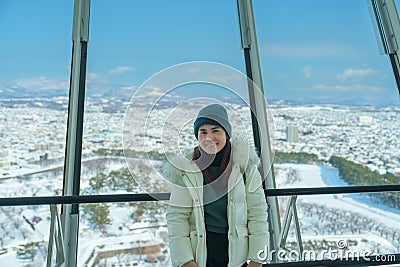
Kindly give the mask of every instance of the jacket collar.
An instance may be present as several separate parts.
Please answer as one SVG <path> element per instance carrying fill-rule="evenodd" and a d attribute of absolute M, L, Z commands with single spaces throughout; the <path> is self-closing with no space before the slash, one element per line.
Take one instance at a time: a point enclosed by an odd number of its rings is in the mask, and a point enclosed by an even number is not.
<path fill-rule="evenodd" d="M 200 170 L 197 166 L 191 159 L 193 149 L 188 149 L 183 152 L 182 155 L 178 155 L 169 159 L 167 163 L 163 167 L 163 173 L 165 178 L 175 184 L 181 180 L 181 176 L 188 172 L 200 172 Z M 232 156 L 233 166 L 239 166 L 242 172 L 244 171 L 250 166 L 258 165 L 259 159 L 255 151 L 254 146 L 250 145 L 247 138 L 245 136 L 241 137 L 234 137 L 230 140 L 232 145 Z"/>

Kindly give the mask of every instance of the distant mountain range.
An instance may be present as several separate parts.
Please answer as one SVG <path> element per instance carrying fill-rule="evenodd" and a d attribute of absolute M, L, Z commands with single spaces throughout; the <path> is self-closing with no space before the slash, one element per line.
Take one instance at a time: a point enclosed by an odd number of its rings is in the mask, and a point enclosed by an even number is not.
<path fill-rule="evenodd" d="M 11 99 L 15 100 L 22 99 L 43 98 L 64 97 L 68 97 L 69 93 L 69 89 L 41 89 L 35 90 L 16 86 L 8 87 L 0 87 L 0 100 Z M 328 104 L 351 105 L 371 105 L 376 106 L 385 105 L 389 105 L 388 102 L 384 103 L 380 103 L 375 100 L 372 101 L 366 98 L 352 98 L 348 99 L 342 98 L 300 98 L 298 99 L 287 100 L 277 99 L 268 99 L 268 103 L 275 103 L 299 105 L 306 104 Z M 94 99 L 101 99 L 105 100 L 118 99 L 125 101 L 129 101 L 135 93 L 135 90 L 128 86 L 116 89 L 114 88 L 106 88 L 86 89 L 85 96 Z M 400 101 L 397 99 L 392 99 L 389 103 L 396 106 L 400 105 Z M 229 97 L 223 99 L 228 102 L 230 101 L 237 102 Z M 215 98 L 220 99 L 222 95 L 216 95 Z"/>
<path fill-rule="evenodd" d="M 377 106 L 385 106 L 390 104 L 386 103 L 381 103 L 377 100 L 370 101 L 372 100 L 365 98 L 351 98 L 347 99 L 339 98 L 311 98 L 307 99 L 301 98 L 303 99 L 287 100 L 271 100 L 270 103 L 278 102 L 282 101 L 282 103 L 287 104 L 297 105 L 320 104 L 334 104 L 338 105 L 359 106 L 370 106 L 368 105 Z M 390 105 L 394 105 L 398 106 L 400 103 L 398 100 L 393 100 Z"/>
<path fill-rule="evenodd" d="M 32 98 L 49 98 L 61 96 L 69 96 L 69 89 L 34 89 L 36 90 L 15 86 L 11 87 L 0 87 L 0 99 L 9 99 Z M 121 88 L 122 89 L 103 88 L 94 90 L 86 88 L 86 96 L 94 98 L 108 98 L 129 99 L 133 96 L 134 90 Z"/>
<path fill-rule="evenodd" d="M 0 98 L 3 99 L 27 98 L 29 98 L 37 97 L 41 98 L 61 96 L 68 96 L 68 91 L 67 91 L 60 89 L 48 90 L 50 89 L 42 90 L 35 90 L 29 89 L 22 87 L 13 86 L 11 87 L 1 87 L 0 90 Z"/>

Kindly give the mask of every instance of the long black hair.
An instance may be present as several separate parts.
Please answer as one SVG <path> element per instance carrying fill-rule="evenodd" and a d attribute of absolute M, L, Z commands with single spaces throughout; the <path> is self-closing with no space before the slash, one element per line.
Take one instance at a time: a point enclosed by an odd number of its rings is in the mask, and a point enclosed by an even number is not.
<path fill-rule="evenodd" d="M 220 171 L 221 175 L 219 178 L 215 179 L 210 175 L 208 170 L 208 166 L 210 162 L 205 163 L 205 162 L 201 160 L 202 152 L 205 153 L 200 147 L 199 145 L 194 148 L 192 159 L 195 162 L 202 172 L 204 178 L 206 179 L 207 183 L 211 183 L 216 181 L 213 185 L 215 184 L 217 188 L 222 188 L 226 186 L 230 175 L 232 170 L 232 162 L 231 157 L 232 147 L 231 143 L 227 138 L 225 146 L 223 150 L 225 151 L 220 165 Z"/>

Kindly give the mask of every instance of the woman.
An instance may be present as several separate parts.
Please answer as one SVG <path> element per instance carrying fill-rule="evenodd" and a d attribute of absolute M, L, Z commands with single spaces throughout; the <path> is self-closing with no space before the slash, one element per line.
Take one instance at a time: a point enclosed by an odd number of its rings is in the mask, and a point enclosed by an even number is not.
<path fill-rule="evenodd" d="M 169 206 L 167 211 L 168 231 L 171 257 L 173 266 L 194 267 L 206 267 L 223 266 L 236 267 L 245 266 L 254 267 L 262 266 L 259 256 L 259 251 L 264 249 L 268 242 L 267 206 L 262 186 L 261 177 L 257 169 L 259 160 L 254 150 L 244 140 L 230 139 L 232 132 L 227 113 L 223 106 L 218 104 L 212 104 L 200 110 L 194 124 L 194 134 L 199 143 L 197 147 L 187 155 L 188 159 L 173 160 L 165 166 L 164 171 L 166 176 L 173 184 Z"/>

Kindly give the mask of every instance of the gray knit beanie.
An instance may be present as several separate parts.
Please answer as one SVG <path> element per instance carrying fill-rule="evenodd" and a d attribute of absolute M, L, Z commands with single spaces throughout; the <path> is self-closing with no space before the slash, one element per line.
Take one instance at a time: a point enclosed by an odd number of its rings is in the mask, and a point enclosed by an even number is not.
<path fill-rule="evenodd" d="M 194 133 L 197 140 L 198 138 L 198 130 L 201 126 L 205 124 L 216 125 L 224 129 L 227 135 L 228 135 L 228 140 L 231 136 L 231 132 L 232 132 L 230 121 L 229 123 L 228 115 L 226 110 L 222 105 L 218 104 L 212 104 L 207 106 L 200 110 L 196 119 L 194 123 Z"/>

